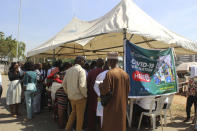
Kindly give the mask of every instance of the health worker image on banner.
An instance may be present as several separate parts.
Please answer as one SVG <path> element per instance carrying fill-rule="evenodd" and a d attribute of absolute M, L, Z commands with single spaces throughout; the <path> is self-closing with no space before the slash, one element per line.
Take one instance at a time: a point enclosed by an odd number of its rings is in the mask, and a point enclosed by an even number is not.
<path fill-rule="evenodd" d="M 170 48 L 165 50 L 150 50 L 139 47 L 133 44 L 128 41 L 126 41 L 125 46 L 125 56 L 126 72 L 129 74 L 130 78 L 130 83 L 131 89 L 128 97 L 152 96 L 164 94 L 175 93 L 177 92 L 177 82 L 175 66 L 174 59 L 173 49 Z"/>

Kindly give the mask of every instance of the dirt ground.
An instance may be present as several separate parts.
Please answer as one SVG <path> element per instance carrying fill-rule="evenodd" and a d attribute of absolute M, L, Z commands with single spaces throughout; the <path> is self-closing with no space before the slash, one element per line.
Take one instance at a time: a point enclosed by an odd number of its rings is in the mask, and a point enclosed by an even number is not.
<path fill-rule="evenodd" d="M 45 111 L 40 114 L 35 116 L 32 121 L 28 122 L 24 122 L 25 115 L 26 115 L 24 107 L 24 105 L 21 105 L 21 109 L 22 117 L 18 118 L 13 118 L 10 114 L 8 110 L 8 106 L 6 106 L 6 99 L 5 99 L 8 86 L 9 82 L 7 74 L 6 77 L 4 74 L 3 79 L 3 92 L 2 97 L 0 101 L 0 131 L 62 131 L 64 130 L 59 130 L 57 124 L 53 121 L 52 117 L 52 113 L 50 113 L 46 108 L 46 111 Z"/>
<path fill-rule="evenodd" d="M 0 131 L 64 131 L 59 129 L 58 128 L 57 124 L 53 121 L 52 116 L 52 115 L 47 109 L 43 112 L 40 114 L 35 116 L 32 121 L 28 122 L 24 122 L 23 120 L 25 117 L 25 112 L 24 107 L 25 106 L 21 105 L 21 109 L 23 116 L 20 118 L 12 118 L 5 103 L 5 99 L 8 86 L 9 82 L 7 76 L 3 76 L 3 93 L 2 97 L 0 101 Z M 191 121 L 187 123 L 183 123 L 183 119 L 184 120 L 186 116 L 185 109 L 186 101 L 186 97 L 178 95 L 175 95 L 172 106 L 171 107 L 173 117 L 173 121 L 171 122 L 168 118 L 168 123 L 166 127 L 163 128 L 164 131 L 192 131 L 194 130 L 194 126 Z M 135 128 L 128 128 L 127 131 L 137 131 L 137 129 Z M 162 131 L 162 127 L 158 127 L 156 131 Z M 152 129 L 146 129 L 142 128 L 141 130 L 144 131 L 148 131 Z M 192 107 L 192 111 L 193 113 L 193 109 Z"/>

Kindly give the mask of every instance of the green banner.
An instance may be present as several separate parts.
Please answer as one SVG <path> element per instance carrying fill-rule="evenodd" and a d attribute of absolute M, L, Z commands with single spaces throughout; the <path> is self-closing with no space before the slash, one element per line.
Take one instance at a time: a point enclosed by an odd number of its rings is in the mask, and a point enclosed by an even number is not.
<path fill-rule="evenodd" d="M 130 81 L 131 91 L 130 89 L 129 97 L 151 96 L 173 93 L 177 92 L 177 82 L 175 66 L 174 58 L 173 49 L 170 48 L 165 50 L 150 50 L 139 47 L 133 44 L 128 41 L 126 41 L 125 46 L 125 59 L 126 71 L 129 75 L 130 77 Z"/>

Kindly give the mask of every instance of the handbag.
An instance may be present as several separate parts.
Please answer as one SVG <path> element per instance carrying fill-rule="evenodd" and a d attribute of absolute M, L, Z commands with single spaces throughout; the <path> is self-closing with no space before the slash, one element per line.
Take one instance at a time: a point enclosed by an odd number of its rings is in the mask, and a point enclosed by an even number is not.
<path fill-rule="evenodd" d="M 109 102 L 112 97 L 112 90 L 110 90 L 107 94 L 103 95 L 100 96 L 101 100 L 101 102 L 102 106 L 106 106 Z"/>
<path fill-rule="evenodd" d="M 34 94 L 37 90 L 36 85 L 33 83 L 28 83 L 26 89 L 27 90 L 32 91 Z"/>

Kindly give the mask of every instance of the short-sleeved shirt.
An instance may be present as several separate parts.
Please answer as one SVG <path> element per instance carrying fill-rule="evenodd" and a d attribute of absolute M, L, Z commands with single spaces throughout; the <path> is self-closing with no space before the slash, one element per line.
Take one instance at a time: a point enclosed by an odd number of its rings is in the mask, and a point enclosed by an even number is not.
<path fill-rule="evenodd" d="M 192 80 L 191 79 L 189 83 L 188 92 L 189 96 L 197 96 L 197 84 L 194 84 L 196 83 Z"/>
<path fill-rule="evenodd" d="M 26 86 L 26 90 L 36 90 L 37 78 L 37 73 L 34 71 L 27 71 L 24 76 L 24 86 Z"/>

